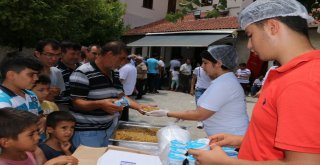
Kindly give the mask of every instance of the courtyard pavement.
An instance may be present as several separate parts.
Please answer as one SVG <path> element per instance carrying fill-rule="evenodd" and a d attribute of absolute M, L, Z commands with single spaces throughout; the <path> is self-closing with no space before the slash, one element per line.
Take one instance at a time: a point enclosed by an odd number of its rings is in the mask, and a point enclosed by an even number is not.
<path fill-rule="evenodd" d="M 167 109 L 171 111 L 195 110 L 196 107 L 194 97 L 188 94 L 179 92 L 175 92 L 166 90 L 159 90 L 159 94 L 147 94 L 143 96 L 143 99 L 137 101 L 143 103 L 149 103 L 156 104 L 162 109 Z M 168 125 L 173 123 L 177 120 L 174 118 L 162 117 L 158 117 L 144 116 L 134 110 L 130 110 L 130 121 L 137 122 L 144 122 L 155 125 Z M 196 128 L 197 122 L 195 121 L 181 121 L 177 123 L 180 126 L 185 126 L 191 134 L 192 139 L 194 139 L 206 137 L 204 130 Z M 247 97 L 247 111 L 250 119 L 251 117 L 252 109 L 258 98 Z"/>

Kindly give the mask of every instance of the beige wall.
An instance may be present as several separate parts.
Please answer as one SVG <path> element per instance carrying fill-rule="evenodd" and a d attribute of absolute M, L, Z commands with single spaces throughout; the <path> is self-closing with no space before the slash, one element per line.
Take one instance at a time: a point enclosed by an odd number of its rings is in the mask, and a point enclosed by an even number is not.
<path fill-rule="evenodd" d="M 127 9 L 126 13 L 124 17 L 124 21 L 126 25 L 130 25 L 131 28 L 144 25 L 160 20 L 164 18 L 167 12 L 168 4 L 168 0 L 153 0 L 153 9 L 149 9 L 142 7 L 143 3 L 143 0 L 120 0 L 120 2 L 127 4 Z"/>

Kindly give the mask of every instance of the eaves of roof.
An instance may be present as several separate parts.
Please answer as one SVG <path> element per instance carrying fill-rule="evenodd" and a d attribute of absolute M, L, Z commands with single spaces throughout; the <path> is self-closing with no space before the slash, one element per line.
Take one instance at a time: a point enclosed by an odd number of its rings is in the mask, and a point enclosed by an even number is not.
<path fill-rule="evenodd" d="M 160 33 L 171 32 L 192 31 L 217 30 L 222 29 L 238 29 L 239 27 L 238 20 L 237 22 L 237 17 L 226 17 L 210 18 L 194 19 L 193 15 L 186 15 L 183 20 L 179 20 L 175 23 L 170 22 L 163 19 L 143 26 L 137 27 L 133 29 L 130 29 L 124 36 L 140 35 L 144 35 L 147 33 Z"/>

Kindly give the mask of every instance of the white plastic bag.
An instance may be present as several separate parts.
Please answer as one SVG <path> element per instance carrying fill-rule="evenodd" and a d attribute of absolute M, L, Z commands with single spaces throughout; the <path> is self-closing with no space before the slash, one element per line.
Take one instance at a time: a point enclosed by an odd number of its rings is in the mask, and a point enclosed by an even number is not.
<path fill-rule="evenodd" d="M 167 158 L 169 152 L 170 146 L 170 141 L 175 140 L 177 140 L 181 142 L 186 143 L 190 140 L 191 140 L 191 136 L 189 132 L 190 131 L 185 130 L 180 127 L 176 125 L 170 125 L 160 129 L 157 133 L 158 142 L 159 148 L 159 156 L 163 164 L 167 164 L 166 163 L 168 159 Z"/>

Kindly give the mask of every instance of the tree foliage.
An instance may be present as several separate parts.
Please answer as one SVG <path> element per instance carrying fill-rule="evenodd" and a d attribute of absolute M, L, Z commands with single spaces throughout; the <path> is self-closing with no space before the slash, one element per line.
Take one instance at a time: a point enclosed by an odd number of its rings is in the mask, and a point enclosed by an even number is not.
<path fill-rule="evenodd" d="M 0 44 L 21 48 L 24 46 L 29 47 L 33 47 L 39 39 L 48 38 L 54 38 L 58 40 L 71 40 L 85 44 L 96 43 L 101 44 L 107 41 L 112 40 L 119 39 L 125 30 L 125 27 L 122 18 L 125 12 L 125 6 L 120 2 L 112 0 L 52 0 L 0 0 Z"/>
<path fill-rule="evenodd" d="M 182 18 L 187 14 L 192 12 L 202 5 L 199 0 L 182 0 L 181 4 L 180 2 L 179 5 L 180 9 L 178 10 L 174 13 L 170 13 L 166 15 L 165 19 L 171 22 L 175 22 L 180 19 L 184 19 Z M 216 5 L 214 5 L 212 10 L 208 12 L 207 13 L 206 18 L 215 18 L 219 16 L 220 16 L 219 10 L 220 11 L 222 11 L 226 9 L 227 7 L 227 0 L 219 0 L 219 3 Z"/>

